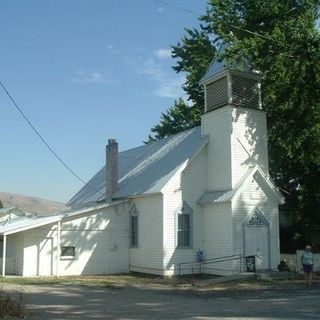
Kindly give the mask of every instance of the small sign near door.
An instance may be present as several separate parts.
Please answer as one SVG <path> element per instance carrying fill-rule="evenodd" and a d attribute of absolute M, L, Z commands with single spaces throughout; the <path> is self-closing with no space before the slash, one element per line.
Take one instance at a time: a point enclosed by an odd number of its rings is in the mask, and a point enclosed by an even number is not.
<path fill-rule="evenodd" d="M 252 256 L 246 256 L 245 259 L 246 271 L 249 272 L 256 272 L 256 268 L 255 257 L 254 255 Z"/>

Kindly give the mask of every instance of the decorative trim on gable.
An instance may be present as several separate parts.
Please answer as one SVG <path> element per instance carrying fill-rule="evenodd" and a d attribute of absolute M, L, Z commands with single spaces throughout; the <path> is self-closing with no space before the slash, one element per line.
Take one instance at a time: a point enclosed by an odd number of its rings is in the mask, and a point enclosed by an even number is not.
<path fill-rule="evenodd" d="M 269 222 L 268 221 L 260 210 L 256 208 L 254 212 L 245 222 L 245 226 L 269 226 Z"/>

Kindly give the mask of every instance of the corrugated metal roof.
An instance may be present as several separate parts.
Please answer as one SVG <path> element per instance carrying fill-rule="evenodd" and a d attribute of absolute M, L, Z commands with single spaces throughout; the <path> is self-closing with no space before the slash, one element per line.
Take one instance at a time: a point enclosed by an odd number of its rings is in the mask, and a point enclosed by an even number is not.
<path fill-rule="evenodd" d="M 0 234 L 10 234 L 31 229 L 42 226 L 54 223 L 60 220 L 61 219 L 61 215 L 48 216 L 39 216 L 35 214 L 31 214 L 33 215 L 28 215 L 10 220 L 0 223 Z"/>
<path fill-rule="evenodd" d="M 12 218 L 5 221 L 0 222 L 0 234 L 11 234 L 32 229 L 51 224 L 55 223 L 59 221 L 63 221 L 64 219 L 73 218 L 79 215 L 84 214 L 98 210 L 107 208 L 125 202 L 124 200 L 120 201 L 113 201 L 109 203 L 99 203 L 101 204 L 94 203 L 88 203 L 80 205 L 74 208 L 65 209 L 61 211 L 54 215 L 46 216 L 40 216 L 36 214 L 32 214 L 26 213 L 22 216 Z"/>
<path fill-rule="evenodd" d="M 233 189 L 225 190 L 218 191 L 206 192 L 202 195 L 198 201 L 198 204 L 203 205 L 211 204 L 213 203 L 226 202 L 231 201 L 234 196 L 238 191 L 246 180 L 256 167 L 254 167 L 247 170 L 247 171 L 242 177 L 239 181 L 234 187 Z"/>
<path fill-rule="evenodd" d="M 249 168 L 247 171 L 238 182 L 233 189 L 226 190 L 210 191 L 206 192 L 202 195 L 198 201 L 198 204 L 203 206 L 215 203 L 227 202 L 232 200 L 238 192 L 241 192 L 241 188 L 250 177 L 256 177 L 256 173 L 261 177 L 263 182 L 267 185 L 281 204 L 285 203 L 284 202 L 284 198 L 279 191 L 272 181 L 264 172 L 259 165 Z"/>
<path fill-rule="evenodd" d="M 0 223 L 5 221 L 13 219 L 18 217 L 25 216 L 26 214 L 24 211 L 18 208 L 14 207 L 6 207 L 0 209 Z"/>
<path fill-rule="evenodd" d="M 119 191 L 112 196 L 115 198 L 122 198 L 135 195 L 140 195 L 160 192 L 161 190 L 182 164 L 193 156 L 199 149 L 207 143 L 207 139 L 201 137 L 201 131 L 200 127 L 194 128 L 161 140 L 119 153 Z M 105 166 L 66 204 L 72 206 L 78 205 L 83 203 L 103 201 L 106 197 L 106 187 L 105 183 L 106 179 L 106 171 Z"/>
<path fill-rule="evenodd" d="M 62 216 L 62 220 L 70 218 L 79 215 L 93 212 L 94 211 L 103 209 L 118 205 L 130 201 L 128 200 L 117 200 L 119 201 L 114 201 L 99 203 L 94 203 L 94 202 L 79 204 L 63 211 L 61 212 Z"/>

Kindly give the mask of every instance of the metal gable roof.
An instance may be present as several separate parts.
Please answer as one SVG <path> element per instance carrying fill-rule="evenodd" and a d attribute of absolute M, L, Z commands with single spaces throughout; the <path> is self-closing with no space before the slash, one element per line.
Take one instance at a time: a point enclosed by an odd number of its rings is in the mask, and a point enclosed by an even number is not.
<path fill-rule="evenodd" d="M 124 198 L 130 196 L 162 192 L 161 190 L 183 163 L 190 158 L 203 146 L 207 143 L 207 139 L 202 137 L 200 127 L 194 128 L 161 140 L 119 153 L 118 159 L 119 163 L 119 191 L 112 196 L 115 198 Z M 83 203 L 104 201 L 106 194 L 105 190 L 106 172 L 105 165 L 66 205 L 73 206 L 78 205 Z"/>
<path fill-rule="evenodd" d="M 263 171 L 257 164 L 256 166 L 249 168 L 239 181 L 234 187 L 233 189 L 209 192 L 211 191 L 206 192 L 202 195 L 198 201 L 198 204 L 202 206 L 209 205 L 209 204 L 225 202 L 232 201 L 237 194 L 241 192 L 242 188 L 247 180 L 251 177 L 257 174 L 262 178 L 261 181 L 263 181 L 273 193 L 280 203 L 283 204 L 285 200 L 279 191 L 272 181 Z"/>
<path fill-rule="evenodd" d="M 0 223 L 0 234 L 4 235 L 9 234 L 11 234 L 31 229 L 54 223 L 60 220 L 61 220 L 61 215 L 47 216 L 38 216 L 35 214 L 31 215 L 28 215 L 10 220 Z"/>
<path fill-rule="evenodd" d="M 17 217 L 0 222 L 0 235 L 8 235 L 21 232 L 28 230 L 34 229 L 66 220 L 71 219 L 77 219 L 78 216 L 85 214 L 91 214 L 99 210 L 105 209 L 114 206 L 124 203 L 129 200 L 123 200 L 121 201 L 112 201 L 112 203 L 90 203 L 79 205 L 75 207 L 62 210 L 54 215 L 46 216 L 40 216 L 36 214 L 30 214 L 26 213 L 23 216 Z"/>

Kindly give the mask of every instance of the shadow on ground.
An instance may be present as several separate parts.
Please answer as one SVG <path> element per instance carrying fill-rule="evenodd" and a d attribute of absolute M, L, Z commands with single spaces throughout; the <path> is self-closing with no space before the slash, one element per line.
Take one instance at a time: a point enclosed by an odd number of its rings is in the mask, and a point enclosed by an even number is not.
<path fill-rule="evenodd" d="M 232 320 L 237 319 L 255 319 L 259 320 L 266 319 L 290 319 L 319 319 L 320 311 L 320 283 L 315 283 L 313 287 L 307 288 L 301 283 L 261 286 L 263 287 L 217 290 L 172 290 L 161 288 L 141 288 L 133 287 L 117 289 L 77 286 L 68 286 L 54 285 L 49 287 L 45 286 L 28 286 L 24 287 L 26 302 L 33 312 L 33 319 L 126 319 L 130 320 L 159 319 L 195 319 L 199 320 L 212 319 Z"/>

